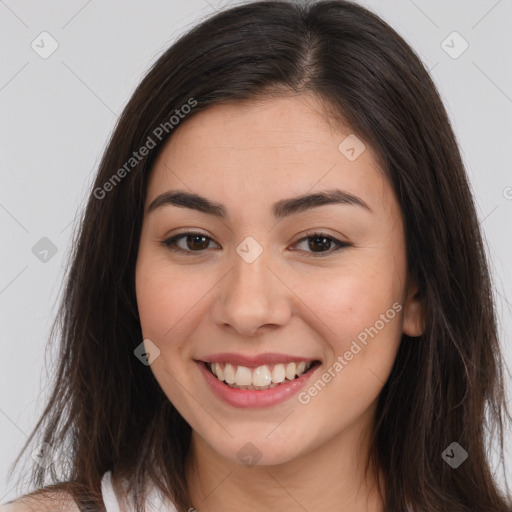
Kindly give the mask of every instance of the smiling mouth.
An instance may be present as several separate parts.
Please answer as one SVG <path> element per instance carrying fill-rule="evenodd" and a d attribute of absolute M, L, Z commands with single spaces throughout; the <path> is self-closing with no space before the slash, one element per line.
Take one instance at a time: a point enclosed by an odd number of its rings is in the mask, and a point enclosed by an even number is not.
<path fill-rule="evenodd" d="M 265 365 L 254 368 L 227 363 L 208 362 L 204 362 L 207 369 L 219 380 L 228 386 L 233 389 L 254 390 L 261 391 L 273 388 L 297 379 L 308 372 L 314 367 L 318 366 L 320 362 L 315 360 L 307 362 L 303 361 L 297 363 L 293 362 L 281 364 Z"/>

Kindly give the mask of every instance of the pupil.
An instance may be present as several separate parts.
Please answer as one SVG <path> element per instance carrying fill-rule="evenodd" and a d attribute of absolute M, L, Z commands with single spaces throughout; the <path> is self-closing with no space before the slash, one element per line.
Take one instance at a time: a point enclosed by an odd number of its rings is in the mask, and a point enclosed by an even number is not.
<path fill-rule="evenodd" d="M 193 248 L 194 247 L 190 247 L 190 245 L 192 245 L 192 246 L 196 244 L 197 239 L 203 239 L 203 241 L 206 237 L 202 235 L 193 235 L 188 238 L 193 240 L 193 241 L 189 246 L 189 248 Z M 199 249 L 202 249 L 206 247 L 204 247 L 199 247 Z M 203 246 L 204 244 L 204 243 L 202 244 Z M 202 245 L 201 244 L 197 244 L 200 245 Z M 206 244 L 207 246 L 207 243 Z"/>
<path fill-rule="evenodd" d="M 310 249 L 321 248 L 329 249 L 330 241 L 330 239 L 323 237 L 315 237 L 311 238 L 312 243 L 313 242 L 321 241 L 320 244 L 310 243 L 309 245 Z"/>

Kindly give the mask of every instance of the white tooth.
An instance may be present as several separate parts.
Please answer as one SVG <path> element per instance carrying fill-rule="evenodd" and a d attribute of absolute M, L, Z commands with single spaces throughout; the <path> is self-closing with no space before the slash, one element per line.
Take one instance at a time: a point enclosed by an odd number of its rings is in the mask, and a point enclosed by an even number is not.
<path fill-rule="evenodd" d="M 286 367 L 285 374 L 287 379 L 292 380 L 294 380 L 296 372 L 296 367 L 295 363 L 288 363 Z"/>
<path fill-rule="evenodd" d="M 228 363 L 228 364 L 225 365 L 224 372 L 224 380 L 229 384 L 234 384 L 235 382 L 235 371 L 232 365 Z"/>
<path fill-rule="evenodd" d="M 217 363 L 216 368 L 216 374 L 219 380 L 224 381 L 225 378 L 223 369 L 222 368 L 220 363 Z"/>
<path fill-rule="evenodd" d="M 211 364 L 211 370 L 214 375 L 217 375 L 217 364 L 218 363 L 214 362 L 212 363 Z"/>
<path fill-rule="evenodd" d="M 252 385 L 260 387 L 267 386 L 271 383 L 272 379 L 271 378 L 271 373 L 266 365 L 262 366 L 256 368 L 253 372 L 252 381 Z"/>
<path fill-rule="evenodd" d="M 302 375 L 302 372 L 303 374 L 306 367 L 306 362 L 301 362 L 296 365 L 296 375 L 298 376 Z"/>
<path fill-rule="evenodd" d="M 252 372 L 249 368 L 242 366 L 238 366 L 235 376 L 235 381 L 236 385 L 242 386 L 245 385 L 249 386 L 252 385 Z"/>
<path fill-rule="evenodd" d="M 285 372 L 285 368 L 283 364 L 278 364 L 274 366 L 272 373 L 272 382 L 275 383 L 280 383 L 284 381 L 286 376 Z"/>

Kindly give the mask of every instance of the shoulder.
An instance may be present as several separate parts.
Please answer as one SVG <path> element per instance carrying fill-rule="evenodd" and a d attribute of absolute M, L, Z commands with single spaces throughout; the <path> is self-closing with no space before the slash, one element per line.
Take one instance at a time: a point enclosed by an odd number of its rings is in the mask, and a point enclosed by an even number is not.
<path fill-rule="evenodd" d="M 38 492 L 23 496 L 5 504 L 0 504 L 0 512 L 80 512 L 79 508 L 69 492 Z"/>

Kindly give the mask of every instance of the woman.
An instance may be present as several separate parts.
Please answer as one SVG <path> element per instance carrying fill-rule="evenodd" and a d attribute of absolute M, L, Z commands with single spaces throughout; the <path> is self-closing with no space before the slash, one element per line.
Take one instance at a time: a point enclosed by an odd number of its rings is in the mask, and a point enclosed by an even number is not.
<path fill-rule="evenodd" d="M 502 445 L 504 420 L 508 420 L 490 277 L 474 204 L 453 131 L 434 84 L 415 53 L 387 24 L 363 7 L 341 0 L 303 4 L 277 1 L 255 2 L 218 13 L 183 36 L 156 62 L 128 102 L 103 157 L 79 231 L 62 304 L 62 356 L 52 396 L 31 438 L 46 442 L 44 460 L 58 453 L 57 463 L 35 467 L 33 484 L 42 491 L 7 507 L 54 507 L 58 501 L 64 510 L 239 510 L 511 512 L 511 497 L 501 495 L 487 457 L 484 428 L 490 428 Z M 45 487 L 49 472 L 55 485 Z"/>

